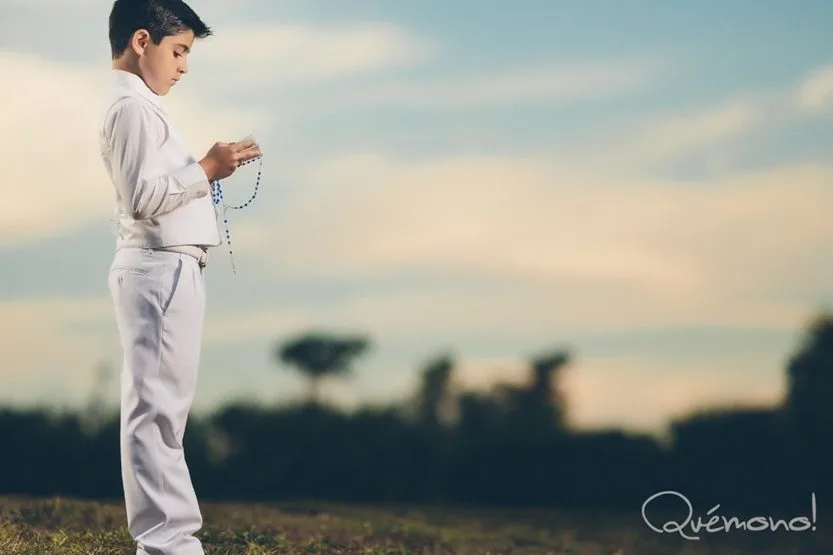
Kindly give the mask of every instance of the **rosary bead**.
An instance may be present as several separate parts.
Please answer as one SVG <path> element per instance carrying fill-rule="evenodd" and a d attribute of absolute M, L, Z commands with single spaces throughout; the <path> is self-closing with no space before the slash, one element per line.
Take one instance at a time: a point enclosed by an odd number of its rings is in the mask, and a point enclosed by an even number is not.
<path fill-rule="evenodd" d="M 242 166 L 257 160 L 260 162 L 253 194 L 244 204 L 237 206 L 230 206 L 223 201 L 223 195 L 220 180 L 217 180 L 212 183 L 213 192 L 212 190 L 213 204 L 218 205 L 223 204 L 224 210 L 223 218 L 225 225 L 226 239 L 232 264 L 233 271 L 236 275 L 236 268 L 231 247 L 231 242 L 229 226 L 226 211 L 229 209 L 241 209 L 250 205 L 255 198 L 259 190 L 262 170 L 262 155 L 257 158 L 247 161 L 240 165 Z"/>

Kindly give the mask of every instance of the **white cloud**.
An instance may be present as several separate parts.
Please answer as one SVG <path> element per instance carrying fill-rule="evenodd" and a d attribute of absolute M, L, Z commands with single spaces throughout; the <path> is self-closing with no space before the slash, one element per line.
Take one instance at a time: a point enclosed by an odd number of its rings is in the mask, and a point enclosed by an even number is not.
<path fill-rule="evenodd" d="M 409 67 L 436 58 L 440 46 L 395 25 L 383 23 L 363 23 L 338 25 L 264 24 L 259 26 L 233 27 L 218 30 L 217 35 L 201 43 L 191 58 L 192 74 L 189 78 L 203 90 L 213 89 L 241 96 L 259 94 L 275 85 L 303 85 L 318 84 L 346 77 L 363 77 L 384 71 Z M 402 81 L 378 79 L 369 84 L 351 83 L 334 94 L 329 90 L 302 89 L 302 96 L 293 101 L 293 112 L 306 111 L 334 113 L 361 107 L 389 104 L 420 107 L 461 109 L 501 103 L 532 102 L 556 103 L 574 100 L 598 99 L 644 87 L 657 72 L 659 63 L 626 60 L 611 64 L 580 64 L 557 67 L 532 67 L 481 74 L 458 75 L 439 80 Z M 281 111 L 280 98 L 274 95 L 273 110 Z M 286 94 L 285 90 L 276 90 L 274 94 Z"/>
<path fill-rule="evenodd" d="M 798 108 L 807 112 L 816 113 L 827 111 L 833 106 L 833 65 L 829 65 L 817 68 L 810 72 L 800 84 L 796 92 L 795 100 Z"/>
<path fill-rule="evenodd" d="M 645 171 L 657 166 L 697 158 L 699 167 L 705 170 L 720 171 L 719 163 L 735 141 L 761 129 L 784 121 L 790 116 L 778 94 L 763 94 L 736 96 L 716 105 L 704 108 L 681 110 L 644 117 L 640 120 L 630 121 L 625 125 L 612 125 L 603 129 L 603 135 L 589 144 L 577 145 L 570 153 L 572 158 L 589 166 L 602 164 L 612 172 L 618 171 L 631 174 Z"/>
<path fill-rule="evenodd" d="M 685 155 L 705 146 L 715 146 L 728 139 L 733 139 L 749 131 L 764 119 L 766 113 L 764 104 L 746 100 L 732 100 L 713 108 L 693 113 L 679 113 L 672 117 L 665 116 L 662 120 L 631 136 L 622 146 L 623 156 L 630 157 L 667 160 L 676 156 Z"/>
<path fill-rule="evenodd" d="M 767 131 L 777 132 L 779 128 L 799 122 L 801 117 L 826 112 L 833 104 L 833 66 L 822 66 L 813 69 L 797 83 L 771 89 L 734 94 L 717 105 L 657 114 L 635 124 L 631 122 L 624 128 L 611 127 L 604 130 L 604 137 L 589 148 L 583 145 L 571 155 L 590 164 L 602 159 L 609 168 L 617 167 L 624 171 L 641 170 L 656 164 L 674 162 L 696 156 L 700 168 L 719 171 L 722 160 L 731 153 L 732 144 L 737 140 Z"/>
<path fill-rule="evenodd" d="M 473 326 L 488 326 L 490 320 L 503 327 L 554 325 L 582 328 L 652 326 L 690 323 L 794 327 L 814 305 L 785 301 L 778 295 L 815 296 L 832 276 L 830 267 L 814 263 L 833 243 L 833 222 L 824 209 L 833 202 L 833 168 L 795 167 L 731 177 L 698 184 L 649 181 L 585 172 L 539 161 L 489 158 L 455 158 L 416 166 L 372 156 L 354 156 L 318 165 L 311 186 L 286 199 L 257 233 L 247 233 L 248 243 L 237 240 L 237 250 L 263 248 L 280 275 L 366 279 L 426 272 L 484 280 L 505 280 L 516 288 L 511 294 L 476 298 L 476 291 L 399 291 L 390 298 L 378 294 L 351 307 L 355 314 L 379 314 L 365 303 L 375 303 L 393 319 L 410 309 L 431 313 L 432 322 L 447 322 L 456 314 Z"/>
<path fill-rule="evenodd" d="M 96 133 L 98 116 L 99 73 L 67 64 L 46 61 L 30 55 L 0 54 L 0 73 L 13 77 L 14 84 L 0 89 L 0 118 L 4 123 L 4 132 L 0 145 L 6 174 L 0 185 L 0 192 L 4 199 L 0 212 L 0 242 L 5 243 L 18 243 L 47 236 L 89 221 L 92 217 L 105 215 L 114 198 L 107 187 L 107 177 L 100 160 Z"/>
<path fill-rule="evenodd" d="M 557 67 L 528 68 L 477 75 L 463 75 L 436 81 L 382 83 L 347 93 L 345 97 L 336 101 L 339 107 L 388 104 L 418 107 L 464 109 L 477 108 L 487 105 L 526 102 L 558 103 L 578 100 L 597 99 L 634 90 L 645 86 L 656 72 L 655 64 L 643 63 L 632 63 L 626 61 L 611 65 L 592 64 Z"/>
<path fill-rule="evenodd" d="M 217 31 L 216 36 L 203 40 L 191 56 L 191 66 L 194 78 L 205 86 L 237 91 L 245 95 L 245 91 L 272 84 L 315 83 L 343 77 L 403 67 L 422 61 L 433 55 L 435 47 L 425 40 L 412 35 L 395 25 L 382 23 L 359 23 L 338 25 L 268 24 L 226 28 Z"/>

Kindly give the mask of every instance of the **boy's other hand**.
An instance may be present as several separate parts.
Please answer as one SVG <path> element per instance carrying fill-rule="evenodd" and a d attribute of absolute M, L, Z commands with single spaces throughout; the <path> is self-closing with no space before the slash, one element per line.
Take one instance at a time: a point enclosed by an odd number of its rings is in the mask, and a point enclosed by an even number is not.
<path fill-rule="evenodd" d="M 243 163 L 253 158 L 260 156 L 261 152 L 258 146 L 254 140 L 250 139 L 233 143 L 227 143 L 219 142 L 215 143 L 206 155 L 199 163 L 205 172 L 210 182 L 228 177 Z"/>

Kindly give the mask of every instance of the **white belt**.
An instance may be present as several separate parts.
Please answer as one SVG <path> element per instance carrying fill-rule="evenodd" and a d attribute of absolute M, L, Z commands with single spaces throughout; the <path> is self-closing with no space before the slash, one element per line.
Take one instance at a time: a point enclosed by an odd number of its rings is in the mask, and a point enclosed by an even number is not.
<path fill-rule="evenodd" d="M 207 262 L 208 253 L 206 249 L 192 245 L 178 245 L 176 246 L 172 246 L 160 247 L 155 250 L 158 250 L 179 253 L 189 255 L 196 259 L 200 267 L 203 268 L 206 266 Z"/>

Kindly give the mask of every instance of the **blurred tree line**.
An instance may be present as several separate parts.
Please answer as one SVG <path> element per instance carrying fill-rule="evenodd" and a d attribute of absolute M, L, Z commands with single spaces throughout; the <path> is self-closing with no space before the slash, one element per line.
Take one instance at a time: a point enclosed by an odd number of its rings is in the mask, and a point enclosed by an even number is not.
<path fill-rule="evenodd" d="M 771 511 L 796 508 L 808 515 L 811 491 L 822 501 L 833 496 L 833 315 L 821 314 L 808 325 L 802 341 L 785 365 L 787 387 L 782 403 L 768 408 L 712 407 L 671 422 L 669 441 L 616 429 L 590 432 L 573 430 L 566 424 L 567 406 L 559 381 L 572 359 L 568 350 L 557 348 L 530 356 L 527 386 L 500 384 L 487 393 L 451 391 L 456 362 L 451 354 L 441 353 L 422 367 L 420 386 L 407 403 L 378 408 L 366 407 L 348 414 L 320 403 L 320 383 L 331 376 L 348 376 L 371 345 L 368 337 L 307 333 L 277 343 L 273 352 L 276 363 L 297 369 L 310 380 L 309 398 L 299 404 L 266 408 L 239 404 L 224 407 L 205 420 L 190 419 L 184 440 L 189 468 L 201 499 L 230 500 L 320 499 L 368 502 L 409 502 L 637 509 L 652 494 L 670 489 L 685 494 L 700 515 L 718 503 L 727 510 Z M 103 391 L 96 391 L 89 408 L 78 414 L 41 410 L 0 410 L 0 494 L 59 495 L 121 499 L 118 416 L 100 411 Z"/>

